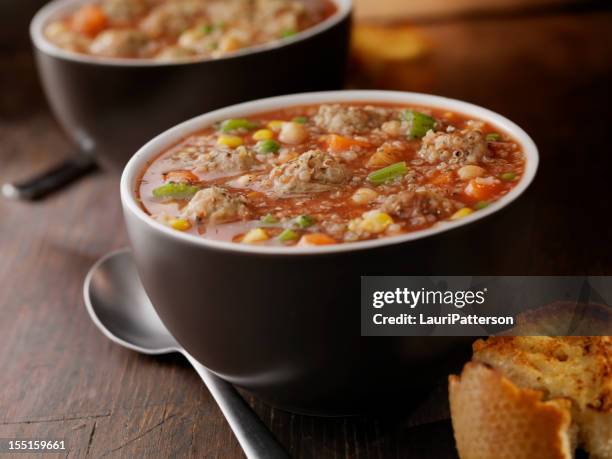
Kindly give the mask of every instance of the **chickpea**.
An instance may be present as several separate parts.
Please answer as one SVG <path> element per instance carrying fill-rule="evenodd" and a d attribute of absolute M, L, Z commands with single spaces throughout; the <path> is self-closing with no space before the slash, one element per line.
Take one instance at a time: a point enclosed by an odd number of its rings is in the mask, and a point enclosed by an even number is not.
<path fill-rule="evenodd" d="M 470 180 L 470 179 L 482 176 L 486 170 L 481 167 L 473 165 L 467 165 L 458 169 L 457 173 L 459 177 L 463 180 Z"/>
<path fill-rule="evenodd" d="M 281 142 L 289 144 L 299 144 L 306 140 L 308 133 L 306 129 L 302 124 L 294 122 L 287 122 L 282 125 L 280 133 L 278 138 Z"/>
<path fill-rule="evenodd" d="M 352 201 L 359 205 L 364 205 L 370 202 L 377 198 L 378 194 L 377 192 L 369 188 L 358 188 L 352 196 Z"/>
<path fill-rule="evenodd" d="M 239 186 L 244 187 L 248 186 L 254 179 L 256 175 L 251 174 L 247 174 L 241 176 L 236 179 L 236 182 Z"/>

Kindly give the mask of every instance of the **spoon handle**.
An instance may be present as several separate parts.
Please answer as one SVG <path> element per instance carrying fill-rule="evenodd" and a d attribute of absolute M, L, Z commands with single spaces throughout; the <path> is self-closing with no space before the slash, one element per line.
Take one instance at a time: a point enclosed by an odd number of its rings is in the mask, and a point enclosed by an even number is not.
<path fill-rule="evenodd" d="M 42 198 L 48 194 L 61 188 L 81 177 L 95 170 L 97 167 L 93 156 L 87 153 L 78 152 L 70 156 L 58 164 L 36 176 L 19 183 L 5 183 L 2 187 L 1 191 L 4 196 L 11 199 L 34 200 Z"/>
<path fill-rule="evenodd" d="M 286 459 L 290 457 L 266 426 L 258 417 L 233 386 L 215 375 L 202 365 L 185 351 L 185 356 L 196 370 L 207 387 L 223 413 L 248 459 Z"/>

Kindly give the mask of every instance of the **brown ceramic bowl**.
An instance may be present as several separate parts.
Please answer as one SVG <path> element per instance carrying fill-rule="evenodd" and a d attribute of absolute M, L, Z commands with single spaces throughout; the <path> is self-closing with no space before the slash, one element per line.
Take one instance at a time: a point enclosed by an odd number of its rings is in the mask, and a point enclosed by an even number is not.
<path fill-rule="evenodd" d="M 378 91 L 337 91 L 277 97 L 229 107 L 192 119 L 161 134 L 142 147 L 125 166 L 121 182 L 121 198 L 129 236 L 142 283 L 157 312 L 177 341 L 205 366 L 227 380 L 250 391 L 275 406 L 294 411 L 321 414 L 345 414 L 390 407 L 419 397 L 469 355 L 471 339 L 450 337 L 360 337 L 360 275 L 487 275 L 510 269 L 502 255 L 515 230 L 517 218 L 510 205 L 522 195 L 534 177 L 538 163 L 537 147 L 521 128 L 496 113 L 468 103 L 424 94 Z M 271 247 L 213 241 L 167 228 L 146 214 L 137 202 L 136 189 L 144 167 L 161 152 L 184 137 L 223 119 L 244 117 L 289 106 L 352 101 L 396 103 L 444 108 L 480 118 L 510 134 L 522 145 L 526 156 L 526 171 L 514 189 L 487 208 L 455 222 L 443 222 L 426 230 L 375 240 L 316 247 Z"/>
<path fill-rule="evenodd" d="M 153 136 L 184 120 L 210 110 L 236 103 L 269 96 L 299 92 L 341 88 L 344 82 L 349 40 L 352 5 L 350 0 L 333 0 L 337 7 L 336 13 L 317 25 L 285 40 L 251 47 L 219 59 L 201 59 L 161 62 L 150 59 L 124 59 L 102 58 L 68 52 L 55 46 L 44 37 L 43 29 L 49 21 L 62 16 L 90 0 L 55 0 L 42 8 L 32 20 L 30 31 L 40 75 L 46 95 L 57 118 L 68 134 L 81 150 L 94 154 L 107 166 L 122 167 L 136 149 Z"/>

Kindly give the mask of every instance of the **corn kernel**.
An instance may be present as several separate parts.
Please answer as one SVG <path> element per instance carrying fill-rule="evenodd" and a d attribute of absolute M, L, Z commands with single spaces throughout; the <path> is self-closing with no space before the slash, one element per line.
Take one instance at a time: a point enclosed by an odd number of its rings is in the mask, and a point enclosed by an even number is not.
<path fill-rule="evenodd" d="M 280 131 L 285 121 L 279 120 L 271 120 L 267 125 L 268 128 L 275 132 L 276 132 Z"/>
<path fill-rule="evenodd" d="M 394 223 L 392 217 L 386 213 L 380 212 L 375 211 L 364 214 L 364 219 L 361 226 L 364 230 L 370 233 L 380 233 L 386 230 L 388 226 Z"/>
<path fill-rule="evenodd" d="M 170 226 L 174 229 L 181 231 L 185 231 L 191 228 L 191 225 L 189 221 L 184 219 L 176 218 L 178 219 L 171 219 L 169 222 Z"/>
<path fill-rule="evenodd" d="M 253 135 L 253 139 L 258 141 L 261 140 L 265 140 L 272 139 L 273 137 L 273 132 L 269 129 L 261 129 L 256 131 Z"/>
<path fill-rule="evenodd" d="M 260 228 L 256 228 L 251 230 L 243 237 L 242 242 L 245 243 L 255 243 L 264 241 L 270 239 L 267 233 L 264 229 Z"/>
<path fill-rule="evenodd" d="M 469 208 L 465 207 L 464 207 L 453 214 L 450 219 L 455 220 L 463 218 L 473 213 L 473 210 Z"/>
<path fill-rule="evenodd" d="M 243 144 L 243 140 L 242 138 L 238 136 L 226 135 L 220 135 L 217 140 L 217 144 L 221 145 L 225 145 L 231 148 L 235 148 Z"/>

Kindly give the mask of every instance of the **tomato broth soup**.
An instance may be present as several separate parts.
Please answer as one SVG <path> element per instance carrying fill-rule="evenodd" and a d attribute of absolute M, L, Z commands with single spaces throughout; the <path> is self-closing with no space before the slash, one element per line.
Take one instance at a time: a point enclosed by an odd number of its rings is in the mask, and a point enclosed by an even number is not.
<path fill-rule="evenodd" d="M 525 169 L 525 156 L 521 146 L 506 133 L 481 120 L 450 111 L 425 107 L 355 102 L 351 103 L 296 106 L 242 118 L 228 119 L 192 134 L 162 153 L 148 165 L 137 185 L 137 193 L 142 207 L 152 218 L 178 231 L 191 233 L 204 238 L 238 243 L 278 246 L 316 246 L 391 237 L 432 227 L 440 222 L 458 220 L 482 209 L 504 196 L 520 181 Z"/>
<path fill-rule="evenodd" d="M 85 4 L 71 13 L 47 24 L 44 31 L 46 38 L 56 46 L 68 51 L 100 57 L 152 59 L 162 61 L 174 61 L 183 59 L 218 58 L 248 47 L 286 39 L 321 22 L 334 14 L 337 7 L 329 0 L 101 0 Z"/>

